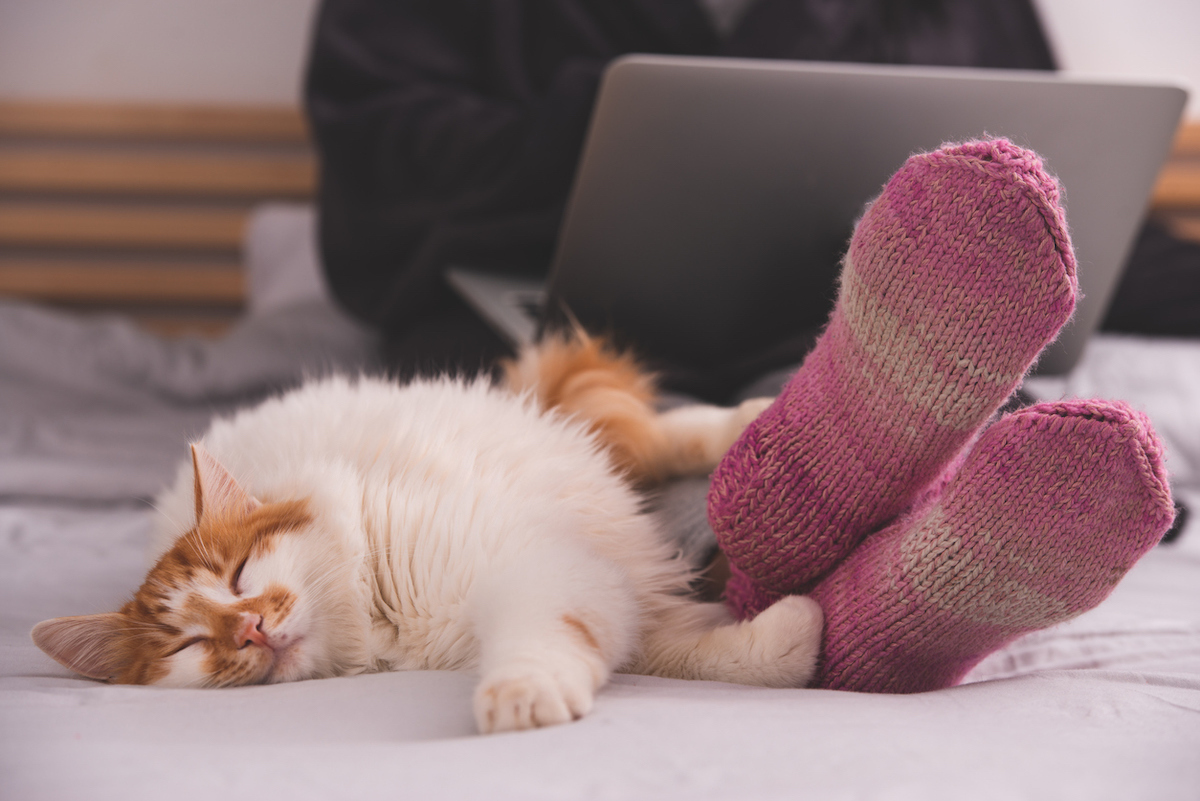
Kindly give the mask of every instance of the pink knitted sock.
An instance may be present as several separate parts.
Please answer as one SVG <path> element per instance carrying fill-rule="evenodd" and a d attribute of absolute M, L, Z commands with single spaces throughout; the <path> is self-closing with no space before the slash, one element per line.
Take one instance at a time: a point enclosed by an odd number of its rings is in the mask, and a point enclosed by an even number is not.
<path fill-rule="evenodd" d="M 822 668 L 814 686 L 869 692 L 920 692 L 954 685 L 985 656 L 1020 635 L 1063 621 L 1099 604 L 1135 562 L 1169 529 L 1174 513 L 1160 445 L 1145 416 L 1120 403 L 1081 401 L 1040 404 L 1008 416 L 988 427 L 938 501 L 870 537 L 812 591 L 825 613 Z"/>
<path fill-rule="evenodd" d="M 724 599 L 728 607 L 736 612 L 740 619 L 751 619 L 788 594 L 764 590 L 731 562 L 729 566 L 730 575 L 724 591 Z M 932 503 L 940 497 L 951 480 L 959 471 L 970 451 L 969 447 L 958 453 L 935 480 L 923 488 L 915 497 L 908 511 L 923 507 Z"/>
<path fill-rule="evenodd" d="M 738 598 L 807 590 L 865 538 L 904 511 L 1008 397 L 1036 357 L 1072 314 L 1076 292 L 1075 263 L 1055 180 L 1046 173 L 1037 155 L 1000 140 L 956 145 L 909 159 L 859 221 L 844 262 L 838 303 L 821 340 L 775 403 L 751 424 L 714 472 L 708 514 L 722 549 L 737 569 L 727 597 L 735 613 L 751 613 Z"/>

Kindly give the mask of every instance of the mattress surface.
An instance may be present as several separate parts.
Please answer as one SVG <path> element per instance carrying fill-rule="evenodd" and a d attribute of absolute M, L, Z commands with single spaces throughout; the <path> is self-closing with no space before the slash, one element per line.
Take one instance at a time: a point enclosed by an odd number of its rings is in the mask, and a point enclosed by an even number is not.
<path fill-rule="evenodd" d="M 1179 541 L 1150 552 L 1103 605 L 1069 623 L 1022 639 L 984 661 L 959 688 L 910 696 L 876 696 L 813 690 L 777 690 L 619 675 L 599 695 L 594 712 L 578 723 L 538 731 L 485 737 L 475 736 L 470 704 L 474 676 L 447 672 L 393 673 L 224 690 L 189 690 L 110 686 L 72 676 L 32 646 L 28 630 L 47 617 L 113 610 L 140 582 L 153 511 L 148 501 L 170 478 L 188 437 L 201 432 L 212 415 L 330 368 L 359 370 L 370 364 L 370 339 L 326 306 L 293 306 L 254 317 L 227 341 L 165 343 L 114 319 L 82 320 L 15 304 L 0 304 L 0 783 L 0 799 L 320 799 L 386 797 L 469 799 L 591 798 L 1196 799 L 1200 780 L 1200 419 L 1200 343 L 1099 337 L 1070 378 L 1029 383 L 1035 394 L 1122 397 L 1147 410 L 1165 439 L 1176 492 L 1197 513 Z"/>

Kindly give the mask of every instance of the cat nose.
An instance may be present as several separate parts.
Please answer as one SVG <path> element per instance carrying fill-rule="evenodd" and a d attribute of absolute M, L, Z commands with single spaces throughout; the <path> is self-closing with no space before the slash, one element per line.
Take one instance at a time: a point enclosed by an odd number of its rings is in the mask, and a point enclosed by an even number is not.
<path fill-rule="evenodd" d="M 254 644 L 270 648 L 267 637 L 263 629 L 263 617 L 258 614 L 244 611 L 240 614 L 237 626 L 235 630 L 235 644 L 239 650 L 249 645 Z"/>

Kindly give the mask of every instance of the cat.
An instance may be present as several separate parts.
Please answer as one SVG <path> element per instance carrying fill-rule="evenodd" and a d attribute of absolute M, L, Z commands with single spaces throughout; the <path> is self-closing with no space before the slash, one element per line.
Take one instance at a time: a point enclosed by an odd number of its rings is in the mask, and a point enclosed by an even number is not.
<path fill-rule="evenodd" d="M 161 496 L 160 556 L 133 598 L 118 612 L 48 620 L 33 628 L 33 639 L 48 655 L 83 676 L 119 683 L 211 687 L 280 682 L 388 670 L 433 669 L 474 670 L 481 676 L 472 701 L 478 729 L 485 733 L 564 723 L 588 713 L 597 691 L 615 671 L 782 687 L 803 687 L 814 673 L 822 625 L 820 608 L 808 598 L 786 597 L 749 623 L 735 623 L 720 603 L 703 603 L 687 596 L 693 574 L 659 532 L 639 490 L 671 476 L 707 473 L 767 401 L 759 399 L 731 409 L 700 405 L 655 412 L 653 381 L 629 357 L 578 331 L 524 351 L 504 367 L 504 379 L 420 378 L 402 385 L 370 377 L 321 379 L 212 424 Z"/>

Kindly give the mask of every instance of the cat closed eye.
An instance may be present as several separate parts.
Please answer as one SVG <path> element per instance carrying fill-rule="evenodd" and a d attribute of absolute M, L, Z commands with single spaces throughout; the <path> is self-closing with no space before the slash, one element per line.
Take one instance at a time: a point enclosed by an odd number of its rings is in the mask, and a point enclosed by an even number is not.
<path fill-rule="evenodd" d="M 248 557 L 243 559 L 236 569 L 231 579 L 230 588 L 234 595 L 241 595 L 242 591 L 239 585 L 242 573 L 248 561 Z"/>
<path fill-rule="evenodd" d="M 205 643 L 208 641 L 208 637 L 198 636 L 189 639 L 170 652 L 167 656 L 172 656 L 186 649 L 199 644 Z"/>

